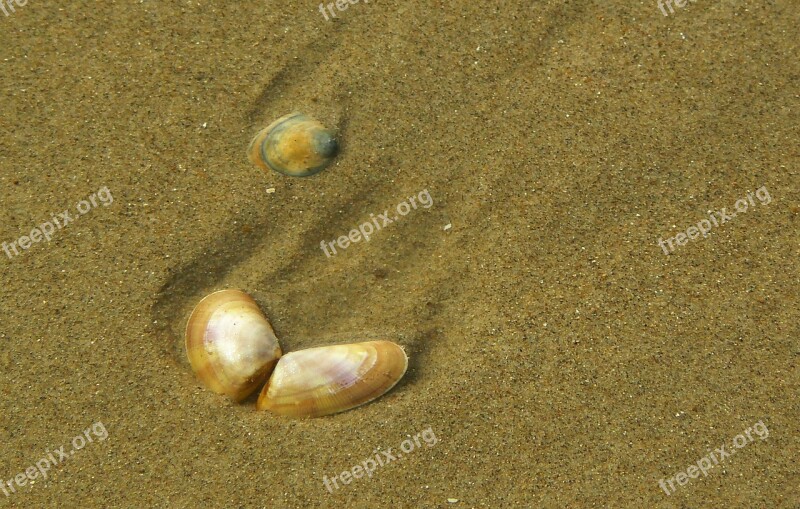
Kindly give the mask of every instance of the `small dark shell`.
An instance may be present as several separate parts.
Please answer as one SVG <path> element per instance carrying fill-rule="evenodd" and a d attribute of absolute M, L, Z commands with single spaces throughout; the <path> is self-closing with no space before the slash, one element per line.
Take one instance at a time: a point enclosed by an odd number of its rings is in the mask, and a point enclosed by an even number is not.
<path fill-rule="evenodd" d="M 314 175 L 324 169 L 338 153 L 338 143 L 332 131 L 326 128 L 316 120 L 301 113 L 293 113 L 280 118 L 258 133 L 251 142 L 248 148 L 248 157 L 256 165 L 266 171 L 268 168 L 286 175 L 301 177 Z"/>

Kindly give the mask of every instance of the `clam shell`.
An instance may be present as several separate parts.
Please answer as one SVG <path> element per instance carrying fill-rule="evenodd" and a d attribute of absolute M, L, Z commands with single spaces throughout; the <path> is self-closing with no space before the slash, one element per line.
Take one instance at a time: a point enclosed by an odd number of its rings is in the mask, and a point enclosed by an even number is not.
<path fill-rule="evenodd" d="M 292 417 L 316 417 L 344 411 L 374 400 L 388 391 L 400 380 L 406 371 L 408 363 L 407 357 L 400 345 L 387 341 L 374 341 L 360 343 L 320 347 L 288 353 L 279 360 L 269 380 L 259 396 L 257 408 Z"/>
<path fill-rule="evenodd" d="M 271 169 L 290 176 L 304 177 L 316 174 L 327 166 L 338 152 L 338 144 L 332 131 L 326 128 L 316 120 L 301 113 L 293 113 L 280 118 L 258 133 L 251 142 L 248 148 L 248 158 L 257 166 L 264 170 Z"/>
<path fill-rule="evenodd" d="M 240 402 L 265 382 L 282 353 L 271 325 L 254 300 L 247 294 L 239 290 L 223 290 L 211 294 L 200 301 L 192 312 L 186 327 L 185 344 L 188 357 L 194 371 L 204 384 L 215 393 L 227 395 Z"/>

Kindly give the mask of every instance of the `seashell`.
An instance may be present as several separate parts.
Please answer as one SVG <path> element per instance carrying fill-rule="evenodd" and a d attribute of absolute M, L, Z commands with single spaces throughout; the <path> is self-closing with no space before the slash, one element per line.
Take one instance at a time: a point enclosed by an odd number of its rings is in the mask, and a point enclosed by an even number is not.
<path fill-rule="evenodd" d="M 271 325 L 254 300 L 247 294 L 239 290 L 223 290 L 211 294 L 202 299 L 193 310 L 186 327 L 185 345 L 188 357 L 194 371 L 207 387 L 215 393 L 229 395 L 234 401 L 241 401 L 265 382 L 282 353 Z"/>
<path fill-rule="evenodd" d="M 258 133 L 251 142 L 248 148 L 248 158 L 257 166 L 266 171 L 268 168 L 290 176 L 304 177 L 316 174 L 327 166 L 338 153 L 338 144 L 333 133 L 316 120 L 301 113 L 293 113 L 280 118 Z"/>
<path fill-rule="evenodd" d="M 390 390 L 402 377 L 407 370 L 408 358 L 400 345 L 387 341 L 373 341 L 361 343 L 327 346 L 287 353 L 279 360 L 269 380 L 259 396 L 257 408 L 292 417 L 318 417 L 344 411 L 372 401 Z"/>

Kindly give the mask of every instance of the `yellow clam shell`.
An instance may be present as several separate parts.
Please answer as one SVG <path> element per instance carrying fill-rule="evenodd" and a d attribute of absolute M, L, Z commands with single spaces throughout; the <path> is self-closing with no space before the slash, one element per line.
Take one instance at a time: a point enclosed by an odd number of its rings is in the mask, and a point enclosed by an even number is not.
<path fill-rule="evenodd" d="M 227 395 L 236 401 L 241 401 L 257 389 L 266 380 L 282 353 L 271 325 L 254 300 L 247 294 L 239 290 L 223 290 L 211 294 L 200 301 L 194 309 L 187 323 L 185 339 L 186 351 L 193 370 L 205 385 L 215 393 Z"/>
<path fill-rule="evenodd" d="M 315 174 L 325 168 L 338 153 L 338 143 L 332 131 L 326 128 L 316 120 L 301 113 L 292 113 L 280 118 L 258 133 L 251 142 L 248 148 L 248 158 L 257 166 L 266 171 L 270 169 L 291 176 L 303 177 Z"/>
<path fill-rule="evenodd" d="M 348 410 L 373 400 L 390 390 L 402 377 L 407 370 L 408 358 L 400 345 L 387 341 L 374 341 L 360 343 L 319 347 L 288 353 L 279 360 L 269 380 L 259 396 L 257 408 L 292 417 L 318 417 Z"/>

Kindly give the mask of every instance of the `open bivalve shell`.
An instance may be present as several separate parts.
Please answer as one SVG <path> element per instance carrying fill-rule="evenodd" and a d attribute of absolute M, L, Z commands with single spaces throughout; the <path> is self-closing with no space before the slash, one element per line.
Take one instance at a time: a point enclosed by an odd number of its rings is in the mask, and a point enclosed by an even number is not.
<path fill-rule="evenodd" d="M 376 399 L 391 389 L 402 377 L 407 370 L 408 358 L 400 345 L 387 341 L 373 341 L 361 343 L 327 346 L 287 353 L 279 360 L 269 380 L 259 396 L 257 408 L 292 417 L 318 417 L 348 410 Z"/>
<path fill-rule="evenodd" d="M 247 294 L 239 290 L 223 290 L 211 294 L 200 301 L 194 309 L 187 323 L 185 341 L 186 351 L 193 370 L 206 386 L 215 393 L 227 395 L 237 402 L 244 399 L 264 383 L 282 353 L 271 325 L 254 300 Z"/>

